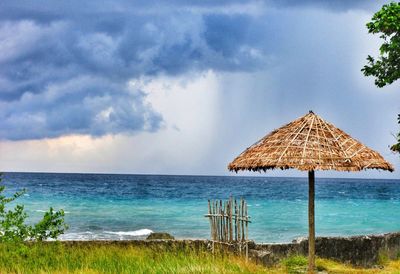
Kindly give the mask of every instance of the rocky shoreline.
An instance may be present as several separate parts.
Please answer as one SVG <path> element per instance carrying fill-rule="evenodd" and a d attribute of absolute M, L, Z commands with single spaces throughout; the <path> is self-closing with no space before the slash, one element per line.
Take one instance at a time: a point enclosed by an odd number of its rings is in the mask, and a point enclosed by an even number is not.
<path fill-rule="evenodd" d="M 375 267 L 383 258 L 392 259 L 397 259 L 400 255 L 400 232 L 377 235 L 369 235 L 345 237 L 316 237 L 316 253 L 318 257 L 325 258 L 361 267 Z M 110 244 L 122 246 L 128 245 L 164 248 L 204 250 L 208 250 L 211 252 L 213 247 L 238 254 L 246 255 L 244 245 L 220 243 L 214 243 L 209 240 L 176 240 L 170 235 L 167 237 L 165 233 L 160 233 L 163 237 L 158 238 L 155 234 L 147 240 L 111 241 L 89 241 L 91 244 L 105 245 Z M 248 253 L 249 259 L 266 266 L 271 266 L 276 264 L 282 259 L 295 255 L 300 255 L 307 256 L 308 252 L 308 240 L 305 238 L 296 240 L 291 243 L 271 244 L 259 244 L 250 241 L 248 244 Z M 65 244 L 78 245 L 85 245 L 88 241 L 64 241 Z"/>

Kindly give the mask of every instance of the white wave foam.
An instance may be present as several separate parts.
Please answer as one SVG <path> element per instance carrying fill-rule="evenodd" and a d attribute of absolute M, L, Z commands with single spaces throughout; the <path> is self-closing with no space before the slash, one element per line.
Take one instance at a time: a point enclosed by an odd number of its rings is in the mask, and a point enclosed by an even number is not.
<path fill-rule="evenodd" d="M 149 229 L 138 229 L 140 230 L 130 231 L 116 231 L 118 232 L 110 231 L 104 231 L 104 233 L 117 235 L 120 236 L 145 236 L 150 235 L 153 231 Z"/>
<path fill-rule="evenodd" d="M 60 236 L 59 239 L 62 240 L 68 240 L 66 241 L 73 240 L 94 240 L 96 239 L 96 235 L 89 231 L 84 231 L 86 232 L 79 232 L 81 233 L 76 232 L 66 233 Z"/>
<path fill-rule="evenodd" d="M 133 231 L 108 231 L 96 232 L 90 231 L 72 232 L 68 232 L 60 236 L 59 239 L 63 241 L 80 240 L 78 241 L 95 240 L 128 240 L 138 238 L 148 235 L 154 231 L 147 229 L 140 229 Z"/>
<path fill-rule="evenodd" d="M 34 211 L 44 213 L 49 211 L 47 210 L 48 211 L 45 210 L 41 210 L 39 209 Z M 65 214 L 69 214 L 71 212 L 69 211 L 64 211 Z"/>

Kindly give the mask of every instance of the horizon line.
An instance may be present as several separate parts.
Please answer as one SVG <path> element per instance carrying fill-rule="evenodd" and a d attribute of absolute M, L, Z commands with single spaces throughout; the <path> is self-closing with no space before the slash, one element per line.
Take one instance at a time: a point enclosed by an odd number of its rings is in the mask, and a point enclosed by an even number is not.
<path fill-rule="evenodd" d="M 232 172 L 232 175 L 215 175 L 209 174 L 211 175 L 197 174 L 174 174 L 140 173 L 118 173 L 96 172 L 60 172 L 56 171 L 52 172 L 46 171 L 1 171 L 0 174 L 11 173 L 22 173 L 45 174 L 65 174 L 88 175 L 119 175 L 142 176 L 176 176 L 199 177 L 230 177 L 261 178 L 288 178 L 305 179 L 308 177 L 290 176 L 284 176 L 250 175 L 239 175 L 236 173 Z M 358 180 L 390 180 L 399 181 L 400 178 L 361 178 L 353 177 L 355 178 L 347 177 L 322 177 L 317 178 L 326 179 L 335 179 Z"/>

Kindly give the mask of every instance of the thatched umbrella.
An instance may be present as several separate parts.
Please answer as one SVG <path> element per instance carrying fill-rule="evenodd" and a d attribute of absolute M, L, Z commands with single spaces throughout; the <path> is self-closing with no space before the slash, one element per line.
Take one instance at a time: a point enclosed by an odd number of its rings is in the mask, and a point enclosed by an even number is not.
<path fill-rule="evenodd" d="M 269 169 L 284 169 L 295 168 L 302 171 L 308 171 L 309 183 L 309 257 L 309 262 L 308 266 L 309 272 L 313 273 L 315 265 L 315 244 L 314 203 L 315 189 L 314 184 L 315 180 L 314 173 L 315 170 L 360 171 L 367 169 L 381 169 L 390 171 L 394 170 L 391 164 L 386 161 L 379 153 L 370 149 L 333 125 L 323 120 L 322 118 L 310 111 L 308 114 L 272 132 L 244 151 L 228 165 L 228 170 L 237 172 L 241 170 L 258 171 L 265 171 Z"/>

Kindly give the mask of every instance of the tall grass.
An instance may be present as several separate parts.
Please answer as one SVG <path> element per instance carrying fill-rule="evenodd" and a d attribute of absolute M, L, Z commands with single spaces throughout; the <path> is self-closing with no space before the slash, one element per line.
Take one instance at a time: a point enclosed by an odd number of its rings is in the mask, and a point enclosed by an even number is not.
<path fill-rule="evenodd" d="M 244 259 L 229 255 L 218 254 L 214 256 L 205 250 L 188 248 L 169 248 L 153 246 L 148 247 L 131 245 L 90 243 L 69 244 L 58 242 L 48 242 L 46 243 L 24 244 L 15 245 L 5 244 L 0 244 L 0 273 L 270 273 L 263 267 L 250 262 L 246 263 Z"/>
<path fill-rule="evenodd" d="M 106 242 L 102 243 L 96 242 L 46 242 L 42 243 L 8 244 L 0 244 L 0 273 L 87 273 L 91 274 L 100 273 L 235 273 L 305 273 L 307 265 L 307 258 L 300 256 L 295 256 L 282 260 L 280 264 L 274 267 L 266 268 L 251 262 L 246 262 L 244 258 L 239 257 L 222 252 L 218 252 L 214 255 L 201 247 L 148 244 L 141 244 L 125 242 L 119 243 Z M 356 268 L 329 260 L 318 258 L 316 263 L 318 270 L 324 273 L 338 273 L 342 274 L 349 273 L 400 273 L 400 260 L 388 261 L 381 268 L 366 269 Z"/>
<path fill-rule="evenodd" d="M 316 263 L 316 268 L 319 273 L 342 274 L 400 274 L 400 260 L 396 260 L 390 261 L 389 259 L 385 260 L 383 264 L 380 264 L 372 268 L 365 269 L 361 268 L 354 267 L 350 265 L 341 263 L 326 259 L 317 258 Z M 285 273 L 294 274 L 307 273 L 307 268 L 308 262 L 306 257 L 302 256 L 293 256 L 288 258 L 281 261 L 280 265 L 270 270 L 273 271 L 270 273 Z"/>

